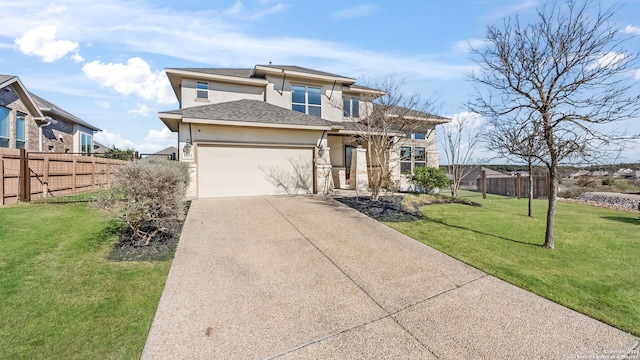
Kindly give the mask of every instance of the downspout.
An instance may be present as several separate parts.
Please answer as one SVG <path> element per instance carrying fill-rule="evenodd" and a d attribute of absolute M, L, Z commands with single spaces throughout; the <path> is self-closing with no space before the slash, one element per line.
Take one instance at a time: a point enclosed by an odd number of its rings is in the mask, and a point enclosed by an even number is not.
<path fill-rule="evenodd" d="M 38 126 L 39 130 L 39 152 L 43 152 L 43 143 L 42 139 L 43 135 L 43 131 L 42 128 L 51 125 L 53 120 L 51 117 L 47 116 L 43 119 L 46 121 Z"/>

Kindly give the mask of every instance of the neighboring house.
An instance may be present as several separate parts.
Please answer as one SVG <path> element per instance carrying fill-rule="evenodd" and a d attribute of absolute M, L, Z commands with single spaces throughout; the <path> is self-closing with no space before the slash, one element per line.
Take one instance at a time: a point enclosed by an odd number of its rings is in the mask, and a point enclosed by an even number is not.
<path fill-rule="evenodd" d="M 460 185 L 461 189 L 474 190 L 478 189 L 478 180 L 482 178 L 482 172 L 485 172 L 487 178 L 510 178 L 514 176 L 496 171 L 486 167 L 469 165 L 461 168 L 460 172 L 466 174 L 461 180 Z M 452 178 L 451 174 L 447 174 L 448 178 Z"/>
<path fill-rule="evenodd" d="M 174 146 L 171 146 L 152 154 L 152 156 L 157 157 L 165 157 L 172 160 L 177 160 L 178 154 L 178 149 Z"/>
<path fill-rule="evenodd" d="M 367 188 L 366 143 L 359 146 L 354 136 L 358 133 L 352 121 L 364 116 L 373 105 L 371 100 L 384 94 L 380 91 L 357 85 L 355 79 L 320 71 L 294 66 L 257 65 L 253 68 L 236 69 L 222 68 L 169 68 L 165 70 L 179 102 L 181 109 L 159 113 L 159 117 L 171 131 L 178 133 L 179 159 L 190 163 L 192 174 L 191 196 L 214 197 L 324 192 L 335 188 Z M 435 126 L 450 120 L 438 116 L 416 112 L 416 116 L 424 120 L 424 133 L 412 134 L 391 155 L 392 181 L 400 185 L 403 173 L 417 166 L 438 166 L 438 156 L 435 144 Z"/>
<path fill-rule="evenodd" d="M 110 148 L 96 141 L 93 141 L 93 149 L 92 153 L 97 154 L 103 154 L 109 150 Z"/>
<path fill-rule="evenodd" d="M 91 153 L 93 149 L 93 134 L 100 129 L 88 123 L 42 98 L 32 93 L 28 92 L 18 77 L 9 75 L 0 75 L 0 147 L 23 149 L 33 152 L 39 151 L 77 153 Z"/>

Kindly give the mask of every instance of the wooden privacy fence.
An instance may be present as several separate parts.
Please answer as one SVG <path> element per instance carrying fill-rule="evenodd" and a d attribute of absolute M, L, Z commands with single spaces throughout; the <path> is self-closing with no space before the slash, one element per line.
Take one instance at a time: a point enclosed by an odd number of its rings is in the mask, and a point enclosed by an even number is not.
<path fill-rule="evenodd" d="M 528 198 L 531 178 L 528 176 L 522 176 L 518 175 L 514 177 L 488 177 L 487 178 L 483 170 L 483 177 L 477 180 L 477 190 L 485 193 L 507 196 L 511 196 L 519 198 Z M 549 191 L 549 180 L 547 176 L 533 176 L 533 198 L 547 198 Z"/>
<path fill-rule="evenodd" d="M 114 179 L 114 172 L 117 167 L 128 163 L 127 161 L 62 153 L 28 152 L 24 150 L 10 149 L 0 149 L 0 205 L 13 204 L 19 201 L 28 202 L 33 198 L 53 197 L 78 193 L 110 187 Z"/>

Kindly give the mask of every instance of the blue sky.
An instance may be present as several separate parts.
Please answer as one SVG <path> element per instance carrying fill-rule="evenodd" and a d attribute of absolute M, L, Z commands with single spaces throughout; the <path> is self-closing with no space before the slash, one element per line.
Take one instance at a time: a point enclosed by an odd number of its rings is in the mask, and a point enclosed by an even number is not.
<path fill-rule="evenodd" d="M 23 1 L 0 1 L 2 11 L 0 31 L 0 74 L 18 75 L 29 90 L 104 130 L 95 136 L 96 141 L 120 147 L 133 147 L 143 153 L 153 152 L 176 143 L 176 136 L 168 131 L 156 115 L 158 111 L 176 109 L 178 104 L 163 71 L 164 67 L 247 67 L 267 63 L 297 65 L 357 78 L 362 83 L 373 82 L 391 74 L 405 80 L 405 91 L 440 98 L 439 114 L 450 116 L 464 111 L 464 104 L 473 92 L 473 86 L 464 75 L 475 68 L 468 51 L 469 45 L 481 46 L 488 25 L 499 25 L 504 17 L 518 15 L 523 19 L 529 19 L 543 3 L 535 0 L 403 1 L 304 1 L 282 0 L 208 1 L 187 0 L 179 1 Z M 640 34 L 640 0 L 614 2 L 605 0 L 600 2 L 605 7 L 616 4 L 622 8 L 615 15 L 615 24 L 629 33 Z M 640 142 L 625 152 L 619 161 L 640 161 Z M 619 125 L 640 134 L 640 120 Z M 634 40 L 630 45 L 639 50 L 640 41 Z"/>

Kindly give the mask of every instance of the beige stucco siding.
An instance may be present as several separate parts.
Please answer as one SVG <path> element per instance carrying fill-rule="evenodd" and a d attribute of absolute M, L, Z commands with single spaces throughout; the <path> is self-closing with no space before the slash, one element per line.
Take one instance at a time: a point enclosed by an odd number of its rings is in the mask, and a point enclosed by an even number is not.
<path fill-rule="evenodd" d="M 260 100 L 264 100 L 264 86 L 250 86 L 250 85 L 216 82 L 208 81 L 209 90 L 207 99 L 198 99 L 197 94 L 196 85 L 197 81 L 192 79 L 182 79 L 182 108 L 186 108 L 190 107 L 245 99 Z"/>

